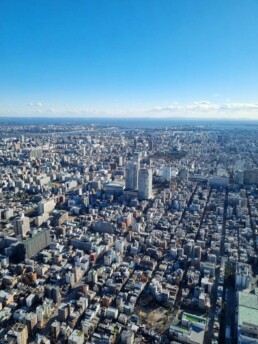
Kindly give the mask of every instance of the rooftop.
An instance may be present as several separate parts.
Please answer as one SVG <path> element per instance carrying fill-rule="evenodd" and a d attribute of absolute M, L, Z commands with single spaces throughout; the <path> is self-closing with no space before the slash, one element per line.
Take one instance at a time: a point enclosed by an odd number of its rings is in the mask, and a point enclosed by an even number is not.
<path fill-rule="evenodd" d="M 258 297 L 257 295 L 244 292 L 239 292 L 238 295 L 238 325 L 244 325 L 244 323 L 252 324 L 258 326 Z"/>

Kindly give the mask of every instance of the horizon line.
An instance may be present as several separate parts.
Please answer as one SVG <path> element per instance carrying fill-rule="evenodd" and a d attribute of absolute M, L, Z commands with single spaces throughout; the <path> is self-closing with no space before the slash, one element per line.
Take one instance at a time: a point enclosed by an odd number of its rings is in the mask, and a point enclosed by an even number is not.
<path fill-rule="evenodd" d="M 21 116 L 4 116 L 0 115 L 0 120 L 3 119 L 11 120 L 14 119 L 54 119 L 70 119 L 93 120 L 105 120 L 109 119 L 114 120 L 166 120 L 194 120 L 217 121 L 226 121 L 224 122 L 233 121 L 253 121 L 258 122 L 258 118 L 236 118 L 238 117 L 233 118 L 229 118 L 207 117 L 189 117 L 185 116 L 179 117 L 170 117 L 142 116 L 129 116 L 125 118 L 126 117 L 114 116 L 89 116 L 85 117 L 79 116 L 38 116 L 25 115 Z"/>

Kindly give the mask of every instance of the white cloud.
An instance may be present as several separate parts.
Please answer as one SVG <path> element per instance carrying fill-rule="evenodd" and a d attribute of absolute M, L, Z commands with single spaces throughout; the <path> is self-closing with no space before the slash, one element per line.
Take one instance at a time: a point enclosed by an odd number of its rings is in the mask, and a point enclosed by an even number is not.
<path fill-rule="evenodd" d="M 46 112 L 49 113 L 55 113 L 56 111 L 56 109 L 52 107 L 53 108 L 50 108 L 46 109 Z"/>
<path fill-rule="evenodd" d="M 221 105 L 221 109 L 226 110 L 233 110 L 237 111 L 246 110 L 258 110 L 258 103 L 226 103 Z"/>
<path fill-rule="evenodd" d="M 204 100 L 201 101 L 197 101 L 186 104 L 175 105 L 160 107 L 162 106 L 158 106 L 148 110 L 146 112 L 154 116 L 160 116 L 162 112 L 162 116 L 188 117 L 225 118 L 249 118 L 258 119 L 258 103 L 254 102 L 231 102 L 228 99 L 227 102 L 221 104 Z"/>
<path fill-rule="evenodd" d="M 194 102 L 194 104 L 199 105 L 206 105 L 211 104 L 211 102 L 206 100 L 202 100 L 204 101 L 200 101 Z"/>
<path fill-rule="evenodd" d="M 27 104 L 27 106 L 32 107 L 42 107 L 43 106 L 42 102 L 37 102 L 35 103 L 31 102 Z"/>
<path fill-rule="evenodd" d="M 13 108 L 12 115 L 23 116 L 35 116 L 33 115 L 52 117 L 54 116 L 59 117 L 115 117 L 119 118 L 126 117 L 130 118 L 149 117 L 154 117 L 164 118 L 168 117 L 183 118 L 204 118 L 227 119 L 258 119 L 258 102 L 234 102 L 228 99 L 223 102 L 205 100 L 198 100 L 187 103 L 180 103 L 176 101 L 171 101 L 168 105 L 152 107 L 146 103 L 144 107 L 139 108 L 111 109 L 105 109 L 105 106 L 101 109 L 92 109 L 81 106 L 74 107 L 56 106 L 54 104 L 48 107 L 45 106 L 40 102 L 33 103 L 33 102 L 27 104 L 27 111 L 21 109 L 16 111 Z M 0 114 L 6 115 L 6 110 L 2 110 Z"/>

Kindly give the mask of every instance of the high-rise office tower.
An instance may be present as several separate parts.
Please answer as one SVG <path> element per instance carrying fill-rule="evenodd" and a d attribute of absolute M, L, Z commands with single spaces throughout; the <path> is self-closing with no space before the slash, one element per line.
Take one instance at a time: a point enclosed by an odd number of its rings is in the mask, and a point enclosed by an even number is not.
<path fill-rule="evenodd" d="M 30 223 L 29 218 L 24 216 L 24 214 L 23 214 L 19 217 L 15 218 L 13 223 L 14 227 L 15 234 L 16 236 L 20 236 L 20 234 L 23 238 L 25 237 L 27 232 L 30 231 Z"/>
<path fill-rule="evenodd" d="M 142 157 L 142 153 L 140 152 L 135 152 L 134 151 L 133 156 L 132 158 L 133 162 L 140 164 L 141 158 Z"/>
<path fill-rule="evenodd" d="M 154 147 L 153 140 L 150 138 L 148 142 L 150 152 L 151 150 L 152 152 Z"/>
<path fill-rule="evenodd" d="M 126 164 L 125 173 L 125 188 L 129 190 L 138 190 L 138 180 L 139 164 L 131 161 Z"/>
<path fill-rule="evenodd" d="M 152 170 L 147 168 L 143 168 L 139 170 L 138 190 L 138 198 L 141 200 L 146 199 L 150 199 L 152 196 Z"/>
<path fill-rule="evenodd" d="M 134 149 L 138 148 L 137 147 L 137 137 L 135 137 L 134 140 Z"/>

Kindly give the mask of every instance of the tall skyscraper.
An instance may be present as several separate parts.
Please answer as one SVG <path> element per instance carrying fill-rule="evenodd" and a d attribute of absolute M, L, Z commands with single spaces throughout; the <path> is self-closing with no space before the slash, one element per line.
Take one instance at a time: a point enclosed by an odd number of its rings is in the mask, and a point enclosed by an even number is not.
<path fill-rule="evenodd" d="M 131 161 L 126 164 L 125 173 L 125 188 L 129 190 L 138 190 L 138 180 L 139 164 Z"/>
<path fill-rule="evenodd" d="M 133 155 L 133 159 L 132 157 L 133 162 L 140 164 L 141 159 L 142 155 L 142 153 L 140 152 L 134 152 Z"/>
<path fill-rule="evenodd" d="M 134 140 L 134 149 L 138 148 L 137 147 L 137 137 L 135 137 Z"/>
<path fill-rule="evenodd" d="M 29 218 L 24 216 L 24 214 L 23 213 L 20 217 L 16 217 L 13 222 L 15 234 L 16 236 L 20 236 L 21 235 L 24 239 L 26 236 L 26 234 L 29 230 L 30 232 L 30 223 Z"/>
<path fill-rule="evenodd" d="M 138 198 L 141 200 L 146 199 L 150 199 L 152 196 L 152 170 L 147 168 L 143 168 L 139 170 L 138 192 Z"/>
<path fill-rule="evenodd" d="M 148 141 L 149 150 L 152 151 L 153 151 L 154 146 L 153 141 L 150 137 L 150 139 Z"/>

